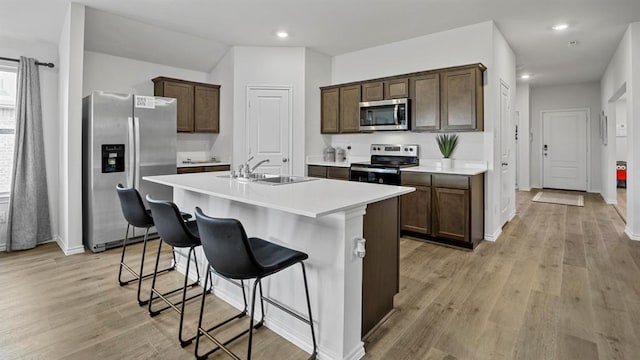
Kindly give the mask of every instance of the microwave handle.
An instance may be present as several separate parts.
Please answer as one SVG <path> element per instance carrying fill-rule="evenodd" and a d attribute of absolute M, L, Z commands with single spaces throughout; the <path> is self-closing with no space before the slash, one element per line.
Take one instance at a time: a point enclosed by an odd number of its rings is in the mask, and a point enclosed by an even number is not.
<path fill-rule="evenodd" d="M 399 109 L 399 104 L 395 104 L 394 109 L 393 118 L 394 116 L 394 123 L 395 125 L 399 125 L 398 119 Z"/>

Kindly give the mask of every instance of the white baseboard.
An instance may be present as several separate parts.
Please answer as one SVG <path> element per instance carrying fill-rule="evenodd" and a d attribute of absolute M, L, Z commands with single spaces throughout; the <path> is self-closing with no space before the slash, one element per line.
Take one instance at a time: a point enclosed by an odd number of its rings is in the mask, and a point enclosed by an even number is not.
<path fill-rule="evenodd" d="M 0 252 L 2 252 L 6 251 L 6 243 L 2 243 L 1 245 L 0 243 Z"/>
<path fill-rule="evenodd" d="M 531 187 L 526 187 L 528 188 L 519 188 L 518 191 L 524 191 L 529 192 L 531 191 Z"/>
<path fill-rule="evenodd" d="M 636 241 L 640 241 L 640 234 L 635 234 L 630 230 L 628 226 L 626 226 L 624 231 L 625 233 L 629 238 L 630 239 Z"/>
<path fill-rule="evenodd" d="M 484 236 L 484 240 L 495 242 L 501 234 L 502 232 L 502 228 L 498 228 L 493 234 L 489 234 L 485 233 Z"/>
<path fill-rule="evenodd" d="M 84 245 L 81 245 L 69 248 L 67 244 L 63 240 L 61 237 L 57 236 L 56 235 L 52 241 L 55 241 L 66 256 L 84 253 L 85 250 Z"/>
<path fill-rule="evenodd" d="M 514 210 L 508 217 L 508 222 L 510 222 L 515 218 L 516 214 L 515 208 Z"/>

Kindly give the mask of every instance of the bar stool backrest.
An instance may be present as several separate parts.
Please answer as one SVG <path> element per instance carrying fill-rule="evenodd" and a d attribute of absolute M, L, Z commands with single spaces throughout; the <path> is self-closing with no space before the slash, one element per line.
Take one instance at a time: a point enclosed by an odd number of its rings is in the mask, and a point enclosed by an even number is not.
<path fill-rule="evenodd" d="M 144 228 L 149 227 L 154 225 L 154 220 L 147 211 L 139 193 L 135 188 L 125 188 L 122 184 L 118 184 L 116 188 L 123 214 L 127 222 L 133 226 Z"/>
<path fill-rule="evenodd" d="M 191 247 L 200 245 L 200 238 L 187 227 L 177 206 L 172 202 L 167 201 L 153 200 L 148 194 L 146 198 L 151 210 L 152 215 L 155 219 L 156 229 L 158 233 L 164 242 L 174 247 Z"/>
<path fill-rule="evenodd" d="M 197 207 L 195 211 L 204 252 L 211 267 L 218 273 L 226 277 L 234 279 L 242 279 L 253 278 L 260 274 L 261 267 L 256 260 L 245 231 L 240 221 L 233 219 L 226 219 L 209 217 L 203 213 L 201 209 Z"/>

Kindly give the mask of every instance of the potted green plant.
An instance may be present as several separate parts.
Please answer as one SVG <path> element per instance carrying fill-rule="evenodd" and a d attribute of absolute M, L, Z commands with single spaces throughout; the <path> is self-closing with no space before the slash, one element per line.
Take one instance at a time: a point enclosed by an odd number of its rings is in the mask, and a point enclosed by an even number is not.
<path fill-rule="evenodd" d="M 458 134 L 440 134 L 436 136 L 436 140 L 441 153 L 443 155 L 442 164 L 442 169 L 447 169 L 451 168 L 451 156 L 456 147 L 458 143 Z"/>

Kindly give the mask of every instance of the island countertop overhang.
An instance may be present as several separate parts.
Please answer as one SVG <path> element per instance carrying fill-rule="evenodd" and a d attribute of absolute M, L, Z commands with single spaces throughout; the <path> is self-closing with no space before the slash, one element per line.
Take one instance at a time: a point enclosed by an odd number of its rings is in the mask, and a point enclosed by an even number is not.
<path fill-rule="evenodd" d="M 285 185 L 270 185 L 252 182 L 248 183 L 242 183 L 228 177 L 229 172 L 217 172 L 215 173 L 200 173 L 153 176 L 143 177 L 144 180 L 186 190 L 252 205 L 264 207 L 313 218 L 316 218 L 352 208 L 369 204 L 406 194 L 415 191 L 413 187 L 384 185 L 336 180 L 320 179 Z"/>

